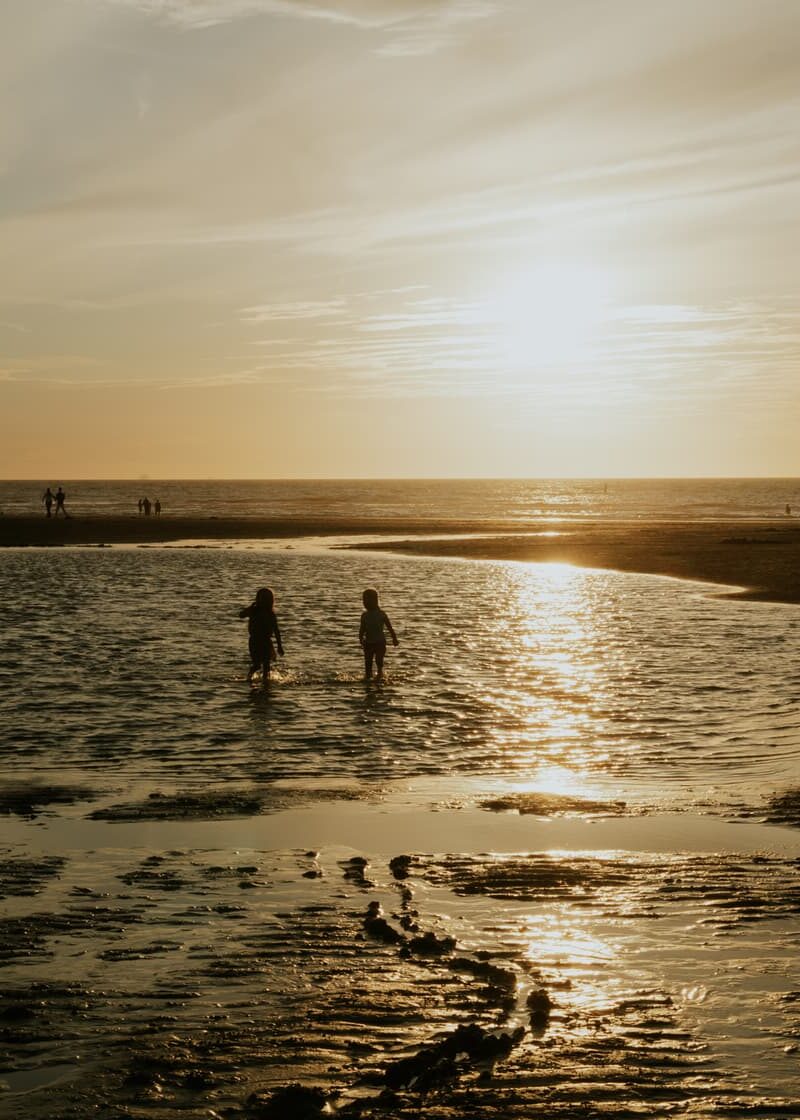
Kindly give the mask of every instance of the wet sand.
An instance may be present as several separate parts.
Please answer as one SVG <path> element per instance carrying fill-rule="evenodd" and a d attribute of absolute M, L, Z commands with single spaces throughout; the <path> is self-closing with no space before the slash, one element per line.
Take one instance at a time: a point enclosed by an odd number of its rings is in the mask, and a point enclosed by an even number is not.
<path fill-rule="evenodd" d="M 468 800 L 449 809 L 409 789 L 375 792 L 361 787 L 360 799 L 331 806 L 316 802 L 317 791 L 299 788 L 306 806 L 272 813 L 270 788 L 246 790 L 255 812 L 220 790 L 217 804 L 173 796 L 166 807 L 140 803 L 137 832 L 130 835 L 130 811 L 115 816 L 113 793 L 81 801 L 79 789 L 42 791 L 49 808 L 11 806 L 7 848 L 0 850 L 0 889 L 6 909 L 0 930 L 0 1115 L 66 1120 L 207 1117 L 247 1120 L 310 1120 L 327 1115 L 465 1120 L 546 1117 L 654 1117 L 672 1113 L 765 1118 L 798 1116 L 796 1081 L 798 1014 L 794 936 L 798 905 L 798 836 L 792 829 L 679 815 L 599 818 L 580 803 L 536 805 L 537 815 L 488 809 Z M 742 985 L 741 961 L 755 958 L 760 966 Z"/>
<path fill-rule="evenodd" d="M 381 537 L 350 547 L 375 548 L 422 555 L 535 562 L 561 562 L 586 567 L 662 575 L 735 587 L 734 595 L 754 600 L 800 603 L 800 524 L 789 521 L 649 522 L 500 522 L 397 518 L 166 518 L 73 517 L 67 521 L 12 516 L 0 518 L 0 546 L 139 545 L 184 541 L 284 539 L 306 537 Z"/>
<path fill-rule="evenodd" d="M 18 743 L 15 781 L 0 787 L 0 1117 L 58 1120 L 314 1120 L 335 1114 L 367 1120 L 524 1120 L 640 1118 L 682 1115 L 781 1120 L 799 1117 L 800 979 L 797 964 L 797 919 L 800 913 L 800 791 L 788 789 L 722 810 L 667 812 L 632 798 L 617 779 L 591 797 L 528 788 L 491 774 L 399 777 L 394 759 L 389 778 L 371 757 L 394 712 L 407 716 L 421 703 L 421 689 L 369 690 L 362 710 L 371 730 L 342 772 L 301 781 L 302 753 L 288 752 L 267 711 L 287 719 L 287 690 L 256 688 L 225 678 L 233 705 L 215 708 L 220 678 L 186 691 L 191 715 L 179 714 L 185 738 L 171 742 L 163 708 L 151 743 L 132 698 L 152 695 L 141 667 L 116 678 L 101 660 L 100 685 L 76 699 L 77 716 L 63 750 L 38 755 L 33 739 Z M 483 539 L 407 540 L 437 527 L 314 521 L 305 531 L 339 544 L 344 534 L 404 534 L 409 549 L 524 548 L 654 530 L 667 539 L 676 526 L 569 526 L 569 536 L 511 538 L 508 525 Z M 147 546 L 160 541 L 224 541 L 216 521 L 119 520 L 120 543 Z M 109 520 L 53 525 L 51 544 L 107 545 Z M 288 540 L 300 535 L 298 523 L 229 521 L 227 539 Z M 233 765 L 248 745 L 232 712 L 242 706 L 258 733 L 251 781 Z M 132 551 L 110 567 L 162 568 L 169 555 Z M 72 628 L 84 668 L 92 663 L 87 644 L 94 608 Z M 144 650 L 166 681 L 179 681 L 163 647 Z M 35 553 L 15 567 L 58 568 L 58 555 Z M 79 569 L 115 556 L 75 554 L 64 558 Z M 745 722 L 748 749 L 774 742 Z M 103 696 L 108 699 L 108 723 L 88 718 Z M 211 733 L 213 755 L 197 756 L 194 743 Z M 410 754 L 420 733 L 411 719 L 404 742 Z M 775 529 L 747 527 L 747 537 L 770 540 Z M 187 762 L 176 778 L 167 762 L 182 751 Z M 120 763 L 130 721 L 133 762 Z M 466 749 L 470 729 L 461 722 L 453 738 Z M 736 538 L 742 526 L 702 529 Z M 197 557 L 216 577 L 216 553 Z M 719 612 L 785 616 L 781 608 L 734 612 Z M 785 546 L 749 544 L 756 556 Z M 183 572 L 188 554 L 169 553 Z M 556 553 L 513 559 L 569 559 Z M 20 700 L 20 725 L 32 713 Z M 329 756 L 341 748 L 329 735 Z"/>
<path fill-rule="evenodd" d="M 396 552 L 478 559 L 568 563 L 583 567 L 650 574 L 736 587 L 731 596 L 758 601 L 800 603 L 800 528 L 771 523 L 736 523 L 702 524 L 676 523 L 618 523 L 560 527 L 555 535 L 489 535 L 468 539 L 407 540 L 381 543 L 380 547 Z"/>
<path fill-rule="evenodd" d="M 313 1120 L 336 1114 L 361 1120 L 469 1120 L 691 1116 L 790 1118 L 799 1116 L 800 982 L 797 965 L 797 919 L 800 912 L 800 792 L 794 788 L 723 811 L 662 813 L 657 806 L 526 790 L 485 777 L 318 784 L 263 773 L 258 782 L 230 782 L 222 766 L 205 769 L 202 787 L 171 784 L 157 760 L 152 778 L 96 760 L 93 767 L 39 767 L 32 754 L 15 782 L 0 786 L 0 1116 L 39 1120 Z M 363 548 L 528 560 L 555 560 L 751 586 L 755 595 L 798 602 L 798 530 L 788 524 L 502 524 L 371 520 L 75 519 L 65 522 L 0 518 L 0 542 L 9 545 L 153 545 L 160 542 L 285 541 L 307 535 L 337 543 L 363 534 Z M 241 749 L 229 735 L 216 741 L 220 754 Z M 122 716 L 129 716 L 123 691 L 113 690 Z"/>

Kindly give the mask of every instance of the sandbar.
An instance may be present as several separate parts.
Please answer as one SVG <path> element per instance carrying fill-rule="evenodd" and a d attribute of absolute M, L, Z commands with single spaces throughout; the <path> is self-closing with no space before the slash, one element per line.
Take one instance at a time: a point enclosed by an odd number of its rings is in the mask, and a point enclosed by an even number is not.
<path fill-rule="evenodd" d="M 364 537 L 363 542 L 348 546 L 419 555 L 532 562 L 559 562 L 585 567 L 668 576 L 731 587 L 731 597 L 800 604 L 800 523 L 790 519 L 740 521 L 502 521 L 383 517 L 279 517 L 271 518 L 74 516 L 67 520 L 12 516 L 0 517 L 0 547 L 143 545 L 180 541 L 297 539 L 307 537 Z"/>
<path fill-rule="evenodd" d="M 800 527 L 771 523 L 658 523 L 609 523 L 564 527 L 558 535 L 488 535 L 466 539 L 411 539 L 380 543 L 380 547 L 396 552 L 466 558 L 530 562 L 565 563 L 583 567 L 658 575 L 731 587 L 726 597 L 768 602 L 800 603 Z"/>

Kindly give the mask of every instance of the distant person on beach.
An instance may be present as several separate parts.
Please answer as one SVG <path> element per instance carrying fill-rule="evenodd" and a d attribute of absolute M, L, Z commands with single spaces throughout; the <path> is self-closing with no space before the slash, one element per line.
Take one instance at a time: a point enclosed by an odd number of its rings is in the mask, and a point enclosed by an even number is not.
<path fill-rule="evenodd" d="M 151 515 L 151 503 L 148 497 L 144 497 L 142 500 L 143 507 L 145 516 L 148 517 Z"/>
<path fill-rule="evenodd" d="M 359 641 L 363 650 L 365 667 L 365 680 L 371 680 L 372 674 L 373 660 L 376 666 L 378 679 L 383 678 L 383 667 L 386 648 L 385 629 L 389 634 L 395 647 L 399 644 L 397 637 L 387 614 L 380 608 L 378 591 L 372 587 L 363 591 L 362 602 L 365 609 L 361 616 L 359 632 Z"/>
<path fill-rule="evenodd" d="M 52 514 L 51 512 L 53 503 L 55 499 L 50 487 L 48 486 L 42 498 L 46 511 L 46 517 L 51 518 Z"/>
<path fill-rule="evenodd" d="M 792 515 L 791 514 L 791 508 L 790 504 L 787 503 L 785 507 L 785 513 L 787 517 Z"/>
<path fill-rule="evenodd" d="M 137 503 L 139 516 L 141 516 L 143 512 L 144 502 L 142 498 L 140 498 Z"/>
<path fill-rule="evenodd" d="M 239 611 L 239 619 L 248 618 L 250 666 L 247 678 L 250 682 L 258 670 L 262 669 L 264 681 L 268 680 L 270 672 L 270 662 L 276 660 L 276 655 L 273 637 L 277 646 L 277 652 L 280 656 L 284 655 L 281 636 L 276 615 L 274 611 L 274 592 L 268 588 L 261 588 L 257 591 L 254 602 Z"/>
<path fill-rule="evenodd" d="M 66 519 L 69 516 L 65 508 L 65 493 L 59 484 L 55 497 L 56 507 L 54 516 L 58 516 L 60 510 Z"/>
<path fill-rule="evenodd" d="M 156 516 L 160 516 L 162 507 L 161 504 L 160 499 L 156 499 L 154 505 L 154 512 Z"/>

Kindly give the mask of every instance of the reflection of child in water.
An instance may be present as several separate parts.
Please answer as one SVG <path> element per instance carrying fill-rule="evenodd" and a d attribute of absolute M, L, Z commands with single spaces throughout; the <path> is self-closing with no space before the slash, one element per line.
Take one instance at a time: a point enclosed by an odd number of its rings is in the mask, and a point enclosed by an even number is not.
<path fill-rule="evenodd" d="M 248 680 L 252 680 L 253 675 L 262 668 L 264 680 L 268 679 L 270 670 L 270 662 L 277 658 L 271 638 L 275 638 L 278 654 L 283 657 L 284 652 L 278 622 L 274 610 L 274 592 L 268 588 L 260 588 L 257 592 L 254 602 L 239 611 L 239 617 L 248 619 L 250 666 L 248 673 Z"/>
<path fill-rule="evenodd" d="M 365 609 L 361 616 L 359 634 L 359 640 L 363 650 L 365 665 L 365 679 L 371 679 L 373 659 L 376 663 L 378 679 L 383 676 L 383 666 L 386 649 L 386 640 L 384 634 L 384 628 L 389 632 L 394 646 L 399 645 L 398 640 L 387 614 L 380 608 L 378 591 L 370 587 L 363 592 L 362 601 Z"/>

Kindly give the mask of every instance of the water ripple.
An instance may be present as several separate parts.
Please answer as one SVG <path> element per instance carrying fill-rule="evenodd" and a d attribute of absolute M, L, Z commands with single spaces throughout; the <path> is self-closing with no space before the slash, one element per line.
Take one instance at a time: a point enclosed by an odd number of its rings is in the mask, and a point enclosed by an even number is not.
<path fill-rule="evenodd" d="M 800 753 L 796 700 L 799 678 L 790 660 L 799 630 L 792 607 L 713 600 L 699 586 L 662 579 L 549 566 L 414 559 L 365 554 L 150 549 L 5 553 L 0 559 L 0 598 L 5 642 L 0 666 L 2 754 L 8 770 L 37 775 L 69 766 L 126 784 L 147 779 L 180 786 L 252 778 L 267 769 L 276 777 L 343 777 L 374 781 L 453 772 L 511 775 L 517 783 L 545 783 L 553 772 L 574 789 L 623 790 L 627 799 L 678 805 L 689 799 L 753 800 L 792 780 Z M 267 689 L 246 685 L 246 635 L 236 613 L 262 583 L 274 586 L 287 655 Z M 376 584 L 401 638 L 400 649 L 390 651 L 385 686 L 363 684 L 357 638 L 361 588 Z"/>

